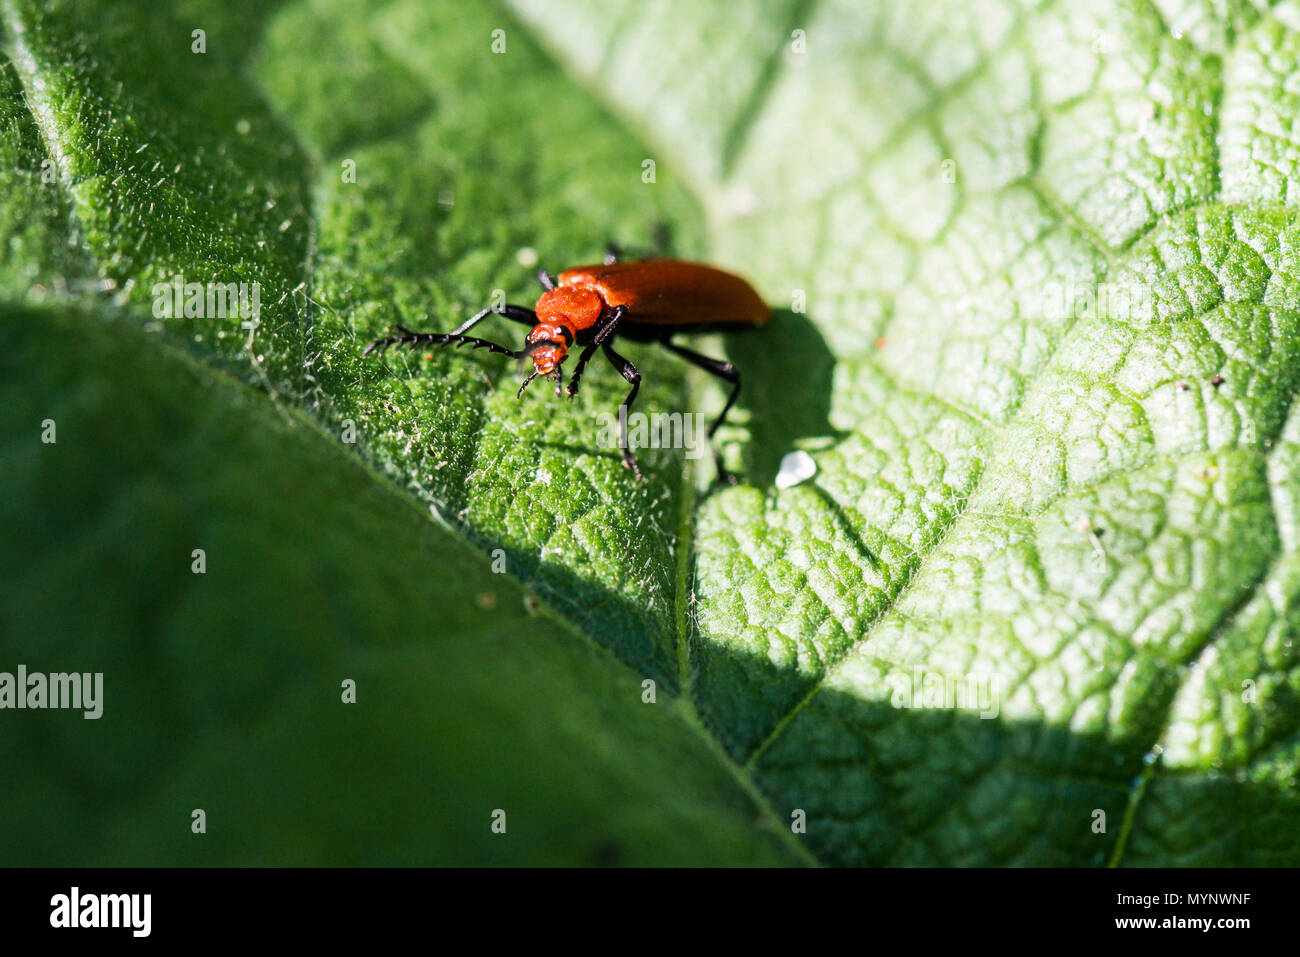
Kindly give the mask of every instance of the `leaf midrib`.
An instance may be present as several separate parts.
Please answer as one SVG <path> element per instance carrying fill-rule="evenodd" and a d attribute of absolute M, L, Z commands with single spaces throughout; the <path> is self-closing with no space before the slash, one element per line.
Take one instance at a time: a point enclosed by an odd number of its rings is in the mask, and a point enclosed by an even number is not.
<path fill-rule="evenodd" d="M 694 463 L 688 460 L 682 470 L 681 506 L 677 546 L 676 593 L 674 600 L 679 687 L 677 715 L 695 732 L 764 816 L 774 822 L 779 821 L 768 798 L 748 771 L 730 756 L 718 737 L 709 731 L 700 715 L 692 693 L 690 657 L 691 621 L 689 597 L 694 576 L 693 559 L 696 477 Z M 485 562 L 471 531 L 458 522 L 439 522 L 405 490 L 397 488 L 389 477 L 379 472 L 367 459 L 357 456 L 373 480 L 378 481 L 413 507 L 423 520 L 437 524 L 470 549 L 479 560 Z M 553 607 L 531 584 L 512 574 L 523 588 L 528 590 L 538 602 L 541 610 L 589 647 L 638 677 L 642 674 Z M 318 227 L 315 189 L 308 191 L 311 233 L 305 279 L 309 290 L 314 288 L 316 239 Z M 822 862 L 787 828 L 775 824 L 773 829 L 787 849 L 805 863 L 816 866 Z M 304 364 L 319 307 L 314 297 L 307 296 L 307 327 L 304 343 Z M 301 155 L 307 157 L 313 181 L 319 173 L 317 166 L 322 160 L 315 150 L 304 150 Z M 320 434 L 337 444 L 337 438 L 312 416 L 308 416 Z M 530 29 L 498 2 L 498 9 L 527 33 Z M 367 37 L 380 48 L 384 48 L 383 39 L 371 32 L 366 24 Z M 250 84 L 260 91 L 261 87 L 256 78 L 245 72 Z M 561 65 L 538 43 L 544 55 L 559 69 Z M 425 116 L 435 110 L 431 105 L 424 112 Z M 291 124 L 286 127 L 297 138 Z"/>

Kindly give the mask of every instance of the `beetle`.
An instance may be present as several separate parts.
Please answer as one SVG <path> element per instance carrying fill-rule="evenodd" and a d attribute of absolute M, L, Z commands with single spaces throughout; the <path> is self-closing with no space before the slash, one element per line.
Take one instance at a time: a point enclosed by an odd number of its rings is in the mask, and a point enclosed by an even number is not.
<path fill-rule="evenodd" d="M 569 397 L 575 396 L 586 366 L 598 348 L 632 387 L 619 410 L 630 410 L 642 382 L 639 370 L 613 348 L 617 338 L 657 343 L 732 386 L 722 411 L 707 431 L 710 443 L 739 395 L 742 377 L 731 363 L 702 355 L 671 341 L 675 335 L 762 327 L 769 322 L 771 312 L 750 284 L 740 277 L 703 263 L 663 258 L 623 261 L 611 246 L 601 264 L 568 268 L 555 279 L 544 269 L 537 274 L 544 291 L 533 309 L 511 304 L 483 309 L 449 333 L 417 332 L 396 325 L 396 334 L 372 341 L 362 354 L 423 345 L 481 348 L 518 359 L 529 358 L 534 366 L 520 385 L 517 398 L 536 377 L 554 378 L 556 396 L 561 394 L 562 364 L 573 347 L 582 347 L 566 390 Z M 465 334 L 494 313 L 531 327 L 520 350 Z M 640 480 L 643 476 L 629 449 L 625 415 L 619 415 L 618 434 L 623 464 Z M 734 483 L 715 446 L 713 450 L 719 480 Z"/>

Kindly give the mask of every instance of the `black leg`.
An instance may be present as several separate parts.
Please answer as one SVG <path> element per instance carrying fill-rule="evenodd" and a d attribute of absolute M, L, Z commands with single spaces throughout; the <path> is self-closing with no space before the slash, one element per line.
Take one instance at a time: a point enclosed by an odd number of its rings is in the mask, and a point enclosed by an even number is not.
<path fill-rule="evenodd" d="M 665 258 L 670 244 L 669 230 L 667 224 L 662 221 L 656 221 L 652 228 L 652 248 L 648 251 L 643 249 L 635 252 L 634 258 L 644 260 Z M 604 264 L 608 265 L 627 258 L 627 250 L 611 241 L 605 244 Z"/>
<path fill-rule="evenodd" d="M 602 347 L 605 354 L 610 361 L 631 386 L 631 390 L 620 408 L 629 412 L 639 390 L 641 375 L 632 363 L 614 351 L 608 343 L 603 343 Z M 619 440 L 624 466 L 631 469 L 639 481 L 643 476 L 628 447 L 628 439 L 626 425 L 626 415 L 619 415 Z"/>
<path fill-rule="evenodd" d="M 716 432 L 723 422 L 738 396 L 741 388 L 740 374 L 731 363 L 707 357 L 666 340 L 664 346 L 698 367 L 733 384 L 731 392 L 722 411 L 708 430 L 707 435 L 711 443 Z M 719 480 L 735 485 L 735 478 L 725 468 L 717 448 L 712 448 Z"/>
<path fill-rule="evenodd" d="M 614 309 L 610 316 L 597 332 L 591 343 L 587 345 L 581 354 L 567 389 L 568 396 L 573 398 L 577 394 L 579 383 L 586 365 L 597 349 L 602 343 L 606 342 L 613 333 L 617 325 L 626 316 L 626 307 L 620 306 Z"/>
<path fill-rule="evenodd" d="M 536 314 L 533 310 L 520 306 L 507 304 L 496 310 L 490 306 L 483 309 L 452 331 L 451 335 L 461 335 L 468 331 L 475 325 L 492 315 L 501 315 L 508 319 L 529 326 L 536 325 L 538 320 Z"/>
<path fill-rule="evenodd" d="M 586 347 L 581 354 L 567 389 L 567 395 L 571 398 L 577 395 L 579 384 L 586 365 L 600 344 L 594 341 Z"/>
<path fill-rule="evenodd" d="M 668 223 L 662 220 L 656 220 L 651 229 L 652 246 L 655 251 L 651 258 L 663 258 L 667 257 L 671 242 L 671 231 Z"/>
<path fill-rule="evenodd" d="M 544 269 L 540 269 L 537 274 L 539 282 L 545 290 L 549 291 L 555 288 L 555 281 L 549 272 Z"/>
<path fill-rule="evenodd" d="M 474 349 L 485 348 L 492 352 L 507 355 L 513 358 L 519 358 L 522 353 L 490 341 L 453 333 L 417 333 L 400 326 L 395 327 L 399 334 L 375 340 L 362 352 L 364 356 L 376 351 L 382 354 L 391 347 L 401 348 L 424 344 L 443 347 L 453 345 L 459 347 L 468 344 Z"/>

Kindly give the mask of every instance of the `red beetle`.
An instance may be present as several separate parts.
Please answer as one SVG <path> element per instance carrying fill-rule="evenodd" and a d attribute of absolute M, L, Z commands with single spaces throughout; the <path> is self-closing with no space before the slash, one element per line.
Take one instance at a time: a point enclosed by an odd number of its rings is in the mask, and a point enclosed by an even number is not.
<path fill-rule="evenodd" d="M 629 410 L 638 392 L 641 376 L 635 366 L 612 348 L 616 337 L 657 343 L 732 385 L 726 405 L 706 433 L 711 440 L 737 398 L 742 381 L 731 363 L 700 355 L 671 341 L 674 335 L 763 326 L 769 321 L 770 311 L 746 280 L 705 264 L 671 259 L 620 261 L 611 250 L 603 264 L 571 268 L 561 273 L 557 283 L 544 269 L 537 275 L 545 290 L 534 309 L 513 305 L 483 309 L 450 333 L 416 333 L 398 325 L 398 334 L 373 341 L 363 353 L 417 345 L 470 345 L 517 358 L 530 358 L 534 367 L 522 383 L 517 395 L 537 376 L 553 377 L 560 395 L 563 363 L 574 345 L 583 347 L 566 390 L 569 396 L 575 396 L 586 365 L 599 347 L 632 388 L 620 408 Z M 495 313 L 531 327 L 523 348 L 517 351 L 489 341 L 464 335 L 476 324 Z M 619 440 L 624 464 L 641 479 L 641 473 L 628 448 L 625 416 L 619 416 Z M 720 479 L 734 481 L 724 468 L 715 448 L 714 453 Z"/>

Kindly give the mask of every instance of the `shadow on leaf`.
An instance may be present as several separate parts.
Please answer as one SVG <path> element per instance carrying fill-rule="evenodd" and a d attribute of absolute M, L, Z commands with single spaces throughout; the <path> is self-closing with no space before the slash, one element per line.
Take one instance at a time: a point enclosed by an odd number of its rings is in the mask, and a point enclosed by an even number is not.
<path fill-rule="evenodd" d="M 744 473 L 748 483 L 763 487 L 773 484 L 783 456 L 813 439 L 839 437 L 829 421 L 833 372 L 835 359 L 822 336 L 807 316 L 785 309 L 774 311 L 771 324 L 758 335 L 740 334 L 726 336 L 727 355 L 743 376 L 743 388 L 737 404 L 749 410 L 749 437 L 744 453 Z"/>

